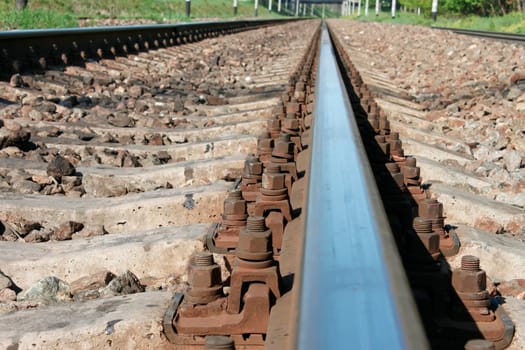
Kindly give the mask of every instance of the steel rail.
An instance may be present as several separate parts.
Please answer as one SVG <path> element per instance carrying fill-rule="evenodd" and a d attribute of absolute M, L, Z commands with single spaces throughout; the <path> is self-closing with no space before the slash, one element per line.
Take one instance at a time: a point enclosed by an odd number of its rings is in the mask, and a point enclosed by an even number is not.
<path fill-rule="evenodd" d="M 44 69 L 49 65 L 59 65 L 80 62 L 90 59 L 110 58 L 121 55 L 176 45 L 181 43 L 197 41 L 208 37 L 297 20 L 291 19 L 248 20 L 213 22 L 198 22 L 169 24 L 74 28 L 30 30 L 17 30 L 0 32 L 0 70 L 6 75 L 34 68 Z"/>
<path fill-rule="evenodd" d="M 511 33 L 495 32 L 474 30 L 460 29 L 444 27 L 432 27 L 433 29 L 450 31 L 456 34 L 466 35 L 485 38 L 497 40 L 510 41 L 518 43 L 525 43 L 525 35 L 523 34 Z"/>
<path fill-rule="evenodd" d="M 295 349 L 427 349 L 428 345 L 378 192 L 337 63 L 327 29 L 323 27 L 316 86 L 312 149 L 307 196 L 304 252 L 301 272 L 297 276 L 300 288 Z"/>

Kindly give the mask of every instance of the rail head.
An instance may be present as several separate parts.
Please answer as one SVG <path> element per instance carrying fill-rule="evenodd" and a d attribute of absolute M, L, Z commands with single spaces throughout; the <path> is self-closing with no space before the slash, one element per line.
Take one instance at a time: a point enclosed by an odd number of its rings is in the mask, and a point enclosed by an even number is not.
<path fill-rule="evenodd" d="M 388 222 L 386 218 L 344 86 L 327 30 L 323 29 L 317 76 L 312 148 L 306 218 L 305 241 L 302 270 L 299 274 L 300 292 L 299 311 L 295 349 L 342 349 L 346 348 L 367 349 L 427 349 L 428 345 Z"/>

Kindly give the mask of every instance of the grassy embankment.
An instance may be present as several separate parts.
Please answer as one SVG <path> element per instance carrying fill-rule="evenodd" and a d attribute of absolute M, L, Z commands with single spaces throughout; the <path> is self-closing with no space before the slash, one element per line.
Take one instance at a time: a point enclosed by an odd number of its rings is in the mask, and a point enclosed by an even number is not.
<path fill-rule="evenodd" d="M 525 33 L 525 13 L 512 13 L 504 16 L 490 17 L 481 17 L 477 16 L 459 17 L 439 15 L 436 23 L 427 15 L 418 15 L 414 13 L 397 11 L 396 18 L 391 18 L 390 12 L 381 12 L 379 16 L 375 16 L 374 9 L 370 9 L 368 17 L 364 17 L 364 11 L 363 9 L 360 17 L 354 16 L 350 18 L 366 21 L 376 21 L 388 23 L 409 24 L 415 24 L 419 25 L 448 27 L 478 30 L 517 33 Z"/>
<path fill-rule="evenodd" d="M 119 19 L 123 20 L 148 19 L 157 22 L 164 22 L 187 21 L 191 19 L 185 16 L 185 0 L 179 0 L 38 0 L 29 0 L 29 7 L 23 11 L 14 10 L 15 0 L 0 0 L 0 29 L 20 29 L 66 27 L 77 27 L 79 18 L 98 19 Z M 233 0 L 191 0 L 191 18 L 228 18 L 233 17 Z M 238 17 L 252 17 L 254 13 L 254 0 L 238 0 Z M 268 13 L 267 9 L 259 7 L 259 17 L 277 16 Z"/>

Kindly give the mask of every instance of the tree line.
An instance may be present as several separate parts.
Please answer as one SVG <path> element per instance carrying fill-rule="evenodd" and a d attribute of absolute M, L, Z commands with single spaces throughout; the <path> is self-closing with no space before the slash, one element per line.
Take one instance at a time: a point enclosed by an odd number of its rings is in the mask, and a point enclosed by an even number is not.
<path fill-rule="evenodd" d="M 444 12 L 466 15 L 473 14 L 481 16 L 493 16 L 504 15 L 513 11 L 521 12 L 525 12 L 525 0 L 439 0 L 439 12 L 443 13 Z M 429 13 L 431 8 L 432 0 L 400 0 L 400 6 L 403 6 L 408 9 L 416 11 L 418 9 Z"/>

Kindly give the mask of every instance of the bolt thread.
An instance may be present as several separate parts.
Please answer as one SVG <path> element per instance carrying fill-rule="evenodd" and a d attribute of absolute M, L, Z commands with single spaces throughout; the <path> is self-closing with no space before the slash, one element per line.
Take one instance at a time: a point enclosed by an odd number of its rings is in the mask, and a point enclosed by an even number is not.
<path fill-rule="evenodd" d="M 266 230 L 265 221 L 264 217 L 252 216 L 247 218 L 247 230 L 253 232 L 263 232 Z"/>
<path fill-rule="evenodd" d="M 277 174 L 281 172 L 280 167 L 280 165 L 274 163 L 270 163 L 265 167 L 266 173 L 268 173 Z"/>
<path fill-rule="evenodd" d="M 239 189 L 235 189 L 228 192 L 227 197 L 233 199 L 240 199 L 242 198 L 242 194 L 240 190 Z"/>
<path fill-rule="evenodd" d="M 480 261 L 478 257 L 470 255 L 466 255 L 462 257 L 461 262 L 461 269 L 471 271 L 476 271 L 480 270 Z"/>
<path fill-rule="evenodd" d="M 210 266 L 214 264 L 213 256 L 211 253 L 207 252 L 203 252 L 201 253 L 197 253 L 194 258 L 194 265 L 199 266 Z"/>
<path fill-rule="evenodd" d="M 432 225 L 432 220 L 430 219 L 420 217 L 416 217 L 413 222 L 413 227 L 415 231 L 419 234 L 425 233 L 429 233 L 433 232 Z"/>

